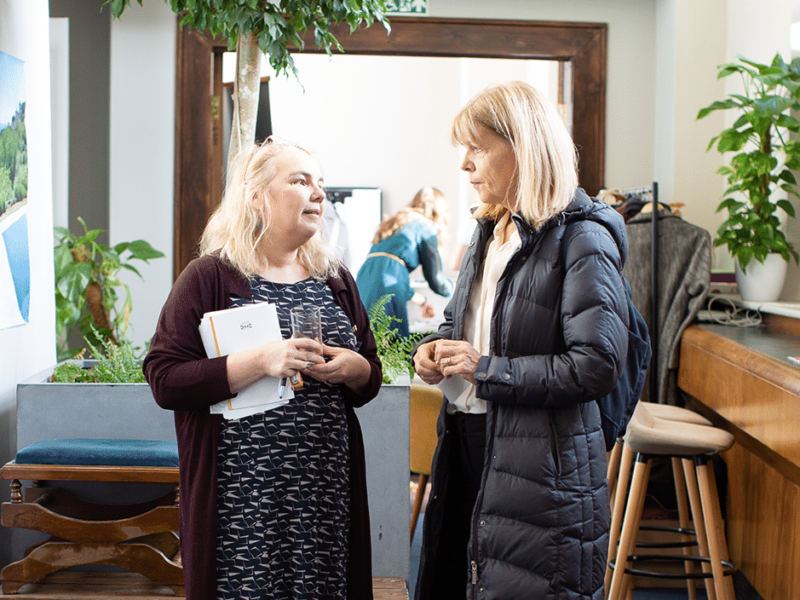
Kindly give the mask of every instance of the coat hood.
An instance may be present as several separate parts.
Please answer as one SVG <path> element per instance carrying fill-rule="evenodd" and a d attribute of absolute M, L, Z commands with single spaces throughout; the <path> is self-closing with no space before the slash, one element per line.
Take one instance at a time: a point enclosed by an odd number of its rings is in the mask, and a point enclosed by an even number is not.
<path fill-rule="evenodd" d="M 553 227 L 565 225 L 576 221 L 589 220 L 599 223 L 605 227 L 618 247 L 622 266 L 626 263 L 628 252 L 628 244 L 625 223 L 623 217 L 615 210 L 603 201 L 588 195 L 582 188 L 578 188 L 572 200 L 564 210 L 542 226 L 541 231 L 545 231 Z M 525 239 L 524 231 L 530 236 L 535 232 L 519 215 L 514 215 L 514 219 Z"/>

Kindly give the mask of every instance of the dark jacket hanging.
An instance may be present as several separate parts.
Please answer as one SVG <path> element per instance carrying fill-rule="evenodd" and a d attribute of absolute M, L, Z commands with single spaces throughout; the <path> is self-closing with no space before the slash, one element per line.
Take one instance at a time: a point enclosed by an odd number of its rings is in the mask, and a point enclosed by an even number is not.
<path fill-rule="evenodd" d="M 679 364 L 680 339 L 684 330 L 694 319 L 704 304 L 710 285 L 711 246 L 710 235 L 706 230 L 690 223 L 663 208 L 658 215 L 659 241 L 656 266 L 658 287 L 657 321 L 659 344 L 653 357 L 657 356 L 659 398 L 650 400 L 650 373 L 644 388 L 642 400 L 682 406 L 677 387 L 677 371 Z M 651 245 L 652 235 L 651 212 L 643 212 L 631 218 L 626 225 L 629 247 L 629 257 L 622 272 L 631 285 L 633 301 L 647 323 L 651 324 Z"/>

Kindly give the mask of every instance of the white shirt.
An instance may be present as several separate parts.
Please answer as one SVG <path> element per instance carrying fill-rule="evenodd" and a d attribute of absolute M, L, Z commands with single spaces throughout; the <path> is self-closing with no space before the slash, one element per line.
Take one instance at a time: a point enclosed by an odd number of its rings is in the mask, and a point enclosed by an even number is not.
<path fill-rule="evenodd" d="M 469 342 L 483 357 L 490 354 L 490 337 L 491 322 L 498 282 L 504 271 L 511 257 L 521 247 L 521 239 L 517 230 L 510 218 L 512 213 L 506 212 L 495 226 L 492 239 L 488 245 L 482 267 L 477 274 L 464 322 L 464 340 Z M 462 380 L 466 384 L 461 392 L 447 407 L 451 415 L 457 410 L 462 412 L 479 414 L 486 413 L 486 401 L 476 397 L 476 386 Z"/>

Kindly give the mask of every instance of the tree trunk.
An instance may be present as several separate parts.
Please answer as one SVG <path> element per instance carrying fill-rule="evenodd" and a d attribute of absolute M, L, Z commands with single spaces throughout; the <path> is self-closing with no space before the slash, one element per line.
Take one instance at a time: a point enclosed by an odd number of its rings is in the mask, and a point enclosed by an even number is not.
<path fill-rule="evenodd" d="M 246 33 L 240 32 L 237 40 L 236 67 L 233 96 L 233 117 L 228 156 L 228 168 L 237 153 L 253 144 L 255 140 L 255 132 L 260 92 L 260 67 L 263 54 L 259 48 L 256 36 L 252 33 Z"/>

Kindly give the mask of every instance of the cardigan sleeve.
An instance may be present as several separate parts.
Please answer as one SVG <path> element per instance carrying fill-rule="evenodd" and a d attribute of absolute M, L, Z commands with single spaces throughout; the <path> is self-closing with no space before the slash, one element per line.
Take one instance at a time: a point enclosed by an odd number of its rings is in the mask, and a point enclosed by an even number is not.
<path fill-rule="evenodd" d="M 339 272 L 338 278 L 329 278 L 328 283 L 331 287 L 338 302 L 350 320 L 359 345 L 358 352 L 369 362 L 371 371 L 369 380 L 365 388 L 357 392 L 346 386 L 341 386 L 344 400 L 347 405 L 357 408 L 364 405 L 375 397 L 379 392 L 382 381 L 382 365 L 377 352 L 377 346 L 371 329 L 367 312 L 357 290 L 356 283 L 350 272 L 343 266 Z"/>
<path fill-rule="evenodd" d="M 202 409 L 233 396 L 230 390 L 227 377 L 227 357 L 207 358 L 199 330 L 199 324 L 204 313 L 219 308 L 219 290 L 225 287 L 220 270 L 207 267 L 211 261 L 200 259 L 190 263 L 175 283 L 163 308 L 147 355 L 143 363 L 143 369 L 156 401 L 162 408 L 173 410 L 193 410 Z"/>

